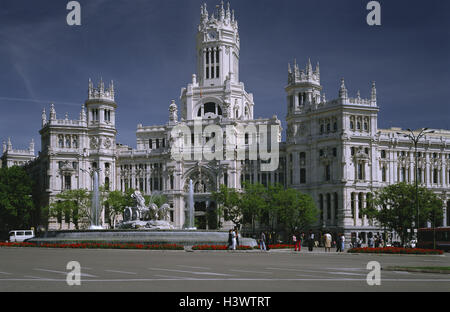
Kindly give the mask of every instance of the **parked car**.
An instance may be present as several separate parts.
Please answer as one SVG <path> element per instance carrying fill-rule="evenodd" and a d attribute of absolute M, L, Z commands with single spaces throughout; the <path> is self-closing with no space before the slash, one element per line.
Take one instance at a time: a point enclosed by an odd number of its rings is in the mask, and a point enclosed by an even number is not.
<path fill-rule="evenodd" d="M 26 240 L 34 237 L 34 231 L 32 230 L 13 230 L 9 232 L 8 237 L 9 237 L 8 241 L 11 242 L 22 242 Z"/>

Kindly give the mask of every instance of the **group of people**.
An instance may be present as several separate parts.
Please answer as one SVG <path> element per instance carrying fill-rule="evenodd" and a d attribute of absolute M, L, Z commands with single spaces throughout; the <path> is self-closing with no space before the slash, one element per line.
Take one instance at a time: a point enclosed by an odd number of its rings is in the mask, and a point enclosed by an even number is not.
<path fill-rule="evenodd" d="M 239 235 L 237 227 L 234 228 L 229 230 L 228 243 L 228 249 L 232 250 L 236 250 L 236 249 L 239 245 Z"/>
<path fill-rule="evenodd" d="M 301 251 L 302 246 L 306 241 L 309 251 L 313 251 L 314 247 L 318 247 L 320 242 L 316 239 L 315 234 L 311 229 L 306 236 L 304 232 L 300 233 L 294 233 L 292 236 L 292 240 L 294 247 L 294 251 Z M 332 235 L 328 231 L 322 236 L 325 249 L 325 252 L 331 252 L 332 245 L 336 245 L 336 252 L 343 252 L 345 248 L 345 238 L 344 234 L 338 234 L 335 241 Z M 228 250 L 236 250 L 239 245 L 239 233 L 237 227 L 229 230 L 228 243 Z M 266 235 L 262 231 L 258 239 L 258 244 L 261 251 L 267 251 L 266 242 Z M 373 239 L 373 242 L 379 243 L 380 239 L 378 238 L 377 240 Z"/>
<path fill-rule="evenodd" d="M 373 247 L 377 248 L 384 245 L 384 241 L 383 240 L 380 236 L 376 235 L 368 238 L 368 246 L 369 248 L 373 248 Z"/>
<path fill-rule="evenodd" d="M 304 233 L 299 234 L 295 232 L 292 236 L 292 241 L 294 245 L 294 251 L 301 251 L 301 247 L 306 238 L 306 241 L 309 251 L 313 251 L 314 247 L 318 247 L 319 243 L 315 236 L 315 234 L 311 229 L 306 237 Z M 344 251 L 345 245 L 345 237 L 342 233 L 337 235 L 337 240 L 333 241 L 333 237 L 328 231 L 323 235 L 323 239 L 325 250 L 325 252 L 330 252 L 332 245 L 336 245 L 336 252 L 340 252 Z"/>

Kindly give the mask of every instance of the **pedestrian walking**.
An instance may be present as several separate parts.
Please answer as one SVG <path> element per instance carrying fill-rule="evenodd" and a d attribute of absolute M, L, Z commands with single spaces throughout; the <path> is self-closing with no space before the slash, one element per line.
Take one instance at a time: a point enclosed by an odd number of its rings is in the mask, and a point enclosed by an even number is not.
<path fill-rule="evenodd" d="M 239 241 L 239 234 L 238 229 L 239 228 L 235 227 L 236 241 L 236 245 L 238 248 L 240 244 Z"/>
<path fill-rule="evenodd" d="M 370 238 L 369 236 L 368 242 L 368 246 L 369 248 L 373 248 L 374 244 L 374 240 L 372 235 Z"/>
<path fill-rule="evenodd" d="M 336 252 L 340 252 L 341 250 L 342 245 L 341 242 L 341 234 L 338 234 L 336 246 Z"/>
<path fill-rule="evenodd" d="M 308 249 L 309 251 L 313 251 L 314 243 L 314 234 L 310 229 L 308 239 Z"/>
<path fill-rule="evenodd" d="M 325 248 L 325 252 L 330 252 L 331 250 L 331 243 L 332 239 L 331 234 L 330 235 L 327 231 L 324 235 L 324 242 Z"/>
<path fill-rule="evenodd" d="M 266 237 L 263 231 L 262 233 L 261 231 L 261 235 L 259 240 L 260 250 L 263 251 L 263 250 L 266 251 L 266 244 L 265 246 Z"/>
<path fill-rule="evenodd" d="M 296 237 L 297 241 L 297 245 L 296 246 L 298 247 L 298 251 L 301 251 L 302 240 L 302 236 L 299 234 L 297 234 Z"/>
<path fill-rule="evenodd" d="M 297 236 L 295 233 L 292 235 L 292 239 L 294 247 L 294 251 L 297 251 L 298 249 L 298 243 Z"/>
<path fill-rule="evenodd" d="M 231 249 L 232 245 L 232 231 L 230 228 L 228 238 L 228 249 Z"/>
<path fill-rule="evenodd" d="M 343 252 L 345 248 L 345 238 L 344 234 L 341 234 L 341 240 L 340 238 L 341 246 L 340 251 Z"/>
<path fill-rule="evenodd" d="M 230 249 L 235 250 L 236 250 L 236 233 L 233 229 L 231 233 L 232 235 L 232 248 Z"/>

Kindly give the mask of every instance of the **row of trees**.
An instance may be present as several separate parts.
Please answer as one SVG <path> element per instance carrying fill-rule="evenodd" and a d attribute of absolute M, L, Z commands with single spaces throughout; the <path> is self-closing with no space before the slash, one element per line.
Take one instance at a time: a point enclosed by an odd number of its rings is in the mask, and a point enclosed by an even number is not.
<path fill-rule="evenodd" d="M 285 189 L 281 184 L 271 185 L 267 187 L 259 183 L 254 184 L 244 183 L 242 192 L 224 185 L 221 185 L 218 191 L 212 194 L 213 199 L 219 204 L 218 210 L 219 220 L 221 216 L 226 221 L 231 221 L 239 227 L 244 224 L 251 225 L 253 233 L 256 225 L 269 227 L 273 231 L 276 225 L 282 225 L 287 231 L 292 232 L 299 229 L 305 229 L 316 221 L 319 214 L 313 199 L 310 195 L 304 194 L 294 189 Z"/>
<path fill-rule="evenodd" d="M 86 227 L 90 225 L 90 220 L 93 218 L 91 208 L 92 192 L 85 189 L 66 190 L 55 196 L 54 200 L 48 207 L 39 207 L 40 200 L 36 198 L 43 195 L 36 191 L 36 184 L 27 172 L 25 168 L 17 166 L 7 168 L 0 168 L 0 236 L 5 236 L 9 230 L 16 229 L 25 229 L 33 227 L 44 226 L 47 224 L 49 217 L 55 217 L 60 224 L 65 223 L 74 225 L 75 229 Z M 101 187 L 100 190 L 100 201 L 105 210 L 105 221 L 113 228 L 118 216 L 122 214 L 125 207 L 135 205 L 131 196 L 135 189 L 129 189 L 124 193 L 120 191 L 109 191 Z M 147 205 L 154 203 L 159 207 L 168 200 L 164 195 L 155 195 L 149 196 L 144 196 Z"/>
<path fill-rule="evenodd" d="M 290 232 L 308 227 L 318 219 L 319 212 L 311 196 L 302 193 L 294 189 L 286 189 L 280 185 L 270 185 L 266 187 L 261 184 L 253 184 L 245 183 L 242 191 L 221 185 L 218 191 L 212 194 L 214 200 L 219 204 L 217 212 L 218 227 L 221 227 L 220 220 L 231 221 L 239 226 L 244 224 L 251 225 L 253 232 L 257 224 L 267 227 L 274 231 L 275 225 L 280 226 Z M 49 216 L 56 217 L 59 222 L 73 223 L 76 229 L 90 223 L 91 215 L 91 192 L 84 190 L 68 190 L 57 195 L 54 202 L 48 207 L 38 207 L 38 200 L 33 200 L 34 183 L 24 168 L 14 166 L 9 168 L 0 168 L 0 232 L 6 232 L 11 229 L 36 227 L 47 222 Z M 403 242 L 408 238 L 407 230 L 416 228 L 418 218 L 422 227 L 428 222 L 434 227 L 442 224 L 443 216 L 443 200 L 433 192 L 423 187 L 418 187 L 419 210 L 416 205 L 416 190 L 413 184 L 399 183 L 381 188 L 368 196 L 366 208 L 361 212 L 371 219 L 376 220 L 383 229 L 398 232 Z M 101 201 L 105 209 L 106 222 L 113 227 L 118 215 L 122 214 L 125 207 L 134 205 L 131 195 L 135 190 L 129 189 L 124 193 L 117 191 L 108 191 L 101 189 Z M 160 206 L 168 200 L 162 195 L 144 196 L 147 204 L 154 203 Z"/>
<path fill-rule="evenodd" d="M 395 231 L 400 237 L 403 245 L 418 225 L 417 220 L 420 222 L 419 226 L 425 227 L 428 222 L 434 227 L 441 225 L 443 221 L 443 200 L 432 191 L 424 187 L 418 187 L 419 210 L 417 209 L 416 202 L 416 189 L 414 185 L 402 182 L 397 184 L 390 185 L 375 191 L 372 196 L 368 196 L 366 208 L 361 212 L 369 218 L 377 220 L 382 228 L 391 231 Z M 410 234 L 407 233 L 409 228 Z"/>

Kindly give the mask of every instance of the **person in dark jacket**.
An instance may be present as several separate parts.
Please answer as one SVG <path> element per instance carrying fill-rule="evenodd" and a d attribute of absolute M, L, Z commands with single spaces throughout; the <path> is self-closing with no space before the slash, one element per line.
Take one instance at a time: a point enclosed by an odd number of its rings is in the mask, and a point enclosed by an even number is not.
<path fill-rule="evenodd" d="M 231 249 L 232 243 L 232 231 L 230 228 L 228 238 L 228 249 Z"/>

